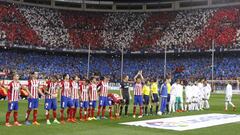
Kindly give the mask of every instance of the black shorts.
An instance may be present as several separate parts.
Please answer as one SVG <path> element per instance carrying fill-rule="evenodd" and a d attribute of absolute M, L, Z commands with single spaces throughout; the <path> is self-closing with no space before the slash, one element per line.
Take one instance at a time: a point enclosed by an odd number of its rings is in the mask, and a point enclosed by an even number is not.
<path fill-rule="evenodd" d="M 170 94 L 168 94 L 167 98 L 167 102 L 170 102 Z"/>
<path fill-rule="evenodd" d="M 149 99 L 150 99 L 149 95 L 144 95 L 143 97 L 144 101 L 144 105 L 149 105 Z"/>
<path fill-rule="evenodd" d="M 130 101 L 129 95 L 123 95 L 123 98 L 125 105 L 129 105 Z"/>
<path fill-rule="evenodd" d="M 155 103 L 157 103 L 159 101 L 158 94 L 153 94 L 152 98 L 152 102 Z"/>

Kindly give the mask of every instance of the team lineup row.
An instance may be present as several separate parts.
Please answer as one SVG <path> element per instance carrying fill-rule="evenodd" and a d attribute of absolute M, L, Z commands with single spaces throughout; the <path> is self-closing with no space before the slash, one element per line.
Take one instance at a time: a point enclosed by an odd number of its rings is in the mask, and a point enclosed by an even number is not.
<path fill-rule="evenodd" d="M 106 107 L 108 106 L 110 119 L 119 118 L 122 114 L 123 108 L 125 108 L 125 116 L 128 116 L 128 108 L 130 100 L 132 97 L 129 88 L 131 83 L 135 84 L 133 88 L 134 97 L 133 118 L 136 118 L 136 107 L 139 106 L 139 114 L 138 118 L 142 118 L 144 115 L 148 115 L 148 108 L 150 105 L 150 114 L 153 114 L 153 106 L 157 107 L 156 108 L 155 114 L 160 115 L 177 111 L 177 112 L 197 110 L 207 109 L 211 108 L 208 101 L 210 97 L 211 88 L 207 81 L 203 79 L 197 82 L 189 83 L 184 87 L 182 82 L 179 79 L 171 86 L 171 77 L 167 77 L 159 88 L 158 85 L 158 81 L 156 80 L 151 81 L 143 78 L 142 71 L 139 71 L 134 78 L 134 81 L 129 81 L 128 76 L 125 76 L 120 86 L 120 94 L 110 93 L 108 83 L 111 77 L 105 76 L 100 80 L 98 82 L 96 77 L 92 77 L 88 80 L 86 79 L 80 80 L 79 76 L 74 76 L 71 81 L 68 74 L 63 75 L 63 80 L 59 81 L 56 77 L 52 76 L 46 83 L 42 91 L 39 86 L 38 74 L 37 72 L 33 72 L 29 81 L 27 87 L 20 84 L 19 80 L 19 76 L 17 73 L 13 73 L 13 79 L 6 87 L 8 90 L 7 100 L 8 98 L 8 110 L 6 114 L 6 121 L 5 125 L 8 127 L 12 126 L 9 121 L 11 112 L 14 112 L 14 125 L 19 126 L 23 125 L 18 122 L 18 105 L 20 90 L 23 89 L 28 93 L 28 108 L 26 112 L 25 125 L 40 125 L 37 121 L 39 94 L 45 99 L 45 103 L 44 107 L 46 111 L 46 123 L 51 125 L 49 113 L 51 109 L 53 112 L 53 123 L 60 124 L 65 124 L 65 119 L 64 112 L 67 108 L 67 121 L 75 123 L 76 121 L 76 114 L 79 107 L 79 118 L 81 121 L 94 120 L 107 119 L 105 116 Z M 226 89 L 225 111 L 227 108 L 228 104 L 232 105 L 235 112 L 236 108 L 231 101 L 232 93 L 232 87 L 229 82 Z M 57 101 L 58 94 L 59 92 L 61 97 L 60 118 L 60 123 L 57 119 Z M 33 110 L 33 122 L 29 123 L 29 116 Z M 97 106 L 97 114 L 95 119 L 95 109 Z M 111 113 L 113 108 L 114 115 Z M 185 98 L 182 97 L 185 92 Z M 160 104 L 160 111 L 159 108 L 159 102 Z M 184 98 L 185 102 L 183 102 Z"/>

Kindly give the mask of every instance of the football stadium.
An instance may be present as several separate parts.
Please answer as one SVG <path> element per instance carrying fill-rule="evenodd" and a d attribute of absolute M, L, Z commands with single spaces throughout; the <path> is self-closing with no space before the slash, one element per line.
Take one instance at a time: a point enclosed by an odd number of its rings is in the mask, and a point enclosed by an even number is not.
<path fill-rule="evenodd" d="M 240 0 L 0 0 L 0 135 L 138 135 L 142 134 L 155 135 L 238 135 L 240 131 L 240 36 Z"/>

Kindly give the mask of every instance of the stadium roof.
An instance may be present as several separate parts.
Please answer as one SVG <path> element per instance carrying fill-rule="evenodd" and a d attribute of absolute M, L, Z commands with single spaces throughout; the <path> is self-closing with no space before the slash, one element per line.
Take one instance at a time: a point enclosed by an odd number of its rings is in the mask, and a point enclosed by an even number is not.
<path fill-rule="evenodd" d="M 110 1 L 118 3 L 139 3 L 137 2 L 142 3 L 144 3 L 149 2 L 147 3 L 152 2 L 169 2 L 178 1 L 182 1 L 180 0 L 88 0 L 91 1 Z"/>

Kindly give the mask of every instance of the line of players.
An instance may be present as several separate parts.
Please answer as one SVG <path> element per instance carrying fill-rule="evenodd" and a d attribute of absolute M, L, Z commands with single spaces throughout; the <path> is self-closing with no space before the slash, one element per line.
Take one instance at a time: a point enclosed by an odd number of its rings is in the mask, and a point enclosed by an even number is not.
<path fill-rule="evenodd" d="M 148 115 L 148 109 L 150 106 L 150 115 L 156 114 L 160 115 L 170 113 L 177 111 L 178 112 L 198 110 L 208 109 L 210 108 L 209 101 L 210 96 L 211 92 L 211 87 L 205 79 L 201 79 L 193 83 L 189 82 L 186 86 L 183 85 L 183 81 L 178 80 L 177 78 L 176 82 L 171 85 L 171 77 L 168 76 L 163 82 L 163 83 L 159 89 L 158 85 L 158 81 L 153 79 L 150 83 L 149 79 L 145 81 L 142 75 L 142 71 L 140 70 L 134 78 L 134 91 L 134 100 L 133 117 L 136 118 L 136 106 L 139 105 L 139 110 L 140 110 L 138 118 L 140 118 L 144 115 Z M 122 81 L 126 83 L 121 84 L 122 90 L 128 81 L 129 82 L 127 77 Z M 122 98 L 128 100 L 128 96 L 125 95 L 131 95 L 126 92 Z M 153 113 L 153 106 L 156 106 L 155 113 Z M 160 111 L 159 108 L 159 102 L 160 104 Z M 185 98 L 183 96 L 185 92 Z M 127 110 L 127 107 L 124 109 Z M 161 101 L 158 100 L 161 99 Z M 182 100 L 185 99 L 185 103 L 184 100 Z"/>
<path fill-rule="evenodd" d="M 178 111 L 176 112 L 199 110 L 208 109 L 210 108 L 209 101 L 210 96 L 211 92 L 211 88 L 210 84 L 207 83 L 207 80 L 203 79 L 201 79 L 198 81 L 191 83 L 193 82 L 189 82 L 186 86 L 183 85 L 183 81 L 180 81 L 178 78 L 175 83 L 171 86 L 170 94 L 170 98 L 169 102 L 168 109 L 170 113 L 173 112 Z M 185 97 L 183 97 L 183 93 L 185 93 Z M 185 103 L 184 101 L 183 99 L 185 99 Z"/>
<path fill-rule="evenodd" d="M 76 122 L 76 116 L 77 108 L 79 108 L 80 120 L 85 120 L 106 119 L 105 115 L 106 107 L 109 106 L 109 115 L 110 119 L 113 119 L 112 114 L 112 105 L 116 105 L 114 107 L 116 117 L 122 116 L 122 112 L 125 104 L 125 116 L 128 116 L 128 107 L 131 96 L 129 88 L 130 83 L 135 83 L 134 88 L 134 98 L 133 117 L 136 118 L 136 108 L 138 104 L 140 109 L 138 118 L 142 118 L 143 114 L 148 115 L 148 107 L 150 102 L 150 114 L 153 114 L 153 105 L 157 106 L 155 114 L 157 114 L 159 106 L 159 93 L 162 100 L 160 112 L 162 114 L 167 106 L 168 112 L 175 112 L 175 106 L 177 106 L 177 110 L 184 110 L 182 105 L 183 97 L 182 99 L 183 87 L 178 79 L 171 88 L 170 84 L 170 78 L 166 79 L 159 92 L 158 90 L 158 83 L 155 79 L 151 84 L 149 80 L 145 82 L 145 81 L 140 70 L 134 78 L 134 82 L 130 82 L 127 75 L 124 78 L 120 90 L 120 97 L 116 94 L 108 94 L 108 87 L 109 77 L 105 76 L 99 84 L 93 76 L 89 81 L 84 80 L 80 82 L 78 75 L 71 81 L 69 75 L 67 74 L 63 76 L 63 80 L 59 82 L 56 77 L 51 77 L 49 81 L 46 82 L 46 86 L 42 92 L 39 88 L 38 73 L 33 71 L 31 78 L 28 83 L 28 88 L 23 88 L 29 93 L 28 104 L 28 109 L 26 113 L 26 119 L 25 124 L 30 126 L 29 117 L 31 112 L 33 111 L 33 125 L 40 125 L 37 121 L 38 97 L 38 93 L 40 93 L 42 97 L 45 97 L 45 107 L 47 124 L 51 124 L 49 117 L 49 111 L 52 110 L 54 119 L 53 123 L 60 123 L 57 119 L 57 105 L 58 89 L 61 88 L 61 105 L 60 114 L 61 123 L 65 123 L 64 118 L 64 110 L 67 109 L 67 122 Z M 205 81 L 203 89 L 207 91 L 207 96 L 201 95 L 201 92 L 195 90 L 201 86 L 190 85 L 186 86 L 186 101 L 185 110 L 198 110 L 198 106 L 201 110 L 204 104 L 209 108 L 208 100 L 210 95 L 211 88 Z M 19 78 L 18 74 L 13 74 L 13 81 L 9 84 L 8 99 L 9 102 L 8 111 L 6 115 L 6 126 L 12 126 L 9 122 L 10 113 L 14 110 L 14 125 L 21 126 L 17 119 L 18 101 L 20 88 L 22 87 L 18 80 Z M 98 99 L 99 97 L 99 102 L 97 114 L 97 118 L 94 117 L 94 114 Z M 168 86 L 165 93 L 165 85 Z M 197 101 L 200 96 L 202 100 Z M 118 110 L 120 105 L 120 111 Z M 102 113 L 100 118 L 101 111 Z M 195 94 L 191 93 L 195 92 Z"/>
<path fill-rule="evenodd" d="M 125 115 L 128 116 L 128 107 L 131 97 L 129 87 L 130 83 L 135 83 L 134 90 L 134 98 L 133 117 L 136 118 L 136 106 L 139 105 L 140 109 L 139 118 L 143 117 L 142 105 L 143 107 L 143 89 L 147 89 L 143 86 L 144 80 L 142 75 L 142 71 L 139 71 L 137 75 L 134 78 L 134 82 L 129 81 L 127 76 L 125 76 L 120 89 L 120 96 L 112 93 L 108 94 L 108 89 L 109 76 L 104 76 L 104 78 L 98 82 L 97 82 L 95 77 L 93 77 L 89 80 L 80 80 L 78 76 L 74 76 L 73 80 L 71 80 L 68 74 L 63 75 L 63 81 L 58 81 L 56 77 L 52 77 L 46 82 L 46 86 L 42 92 L 40 89 L 40 83 L 38 79 L 38 73 L 34 71 L 31 75 L 31 78 L 28 82 L 28 87 L 22 86 L 19 81 L 19 76 L 17 73 L 13 74 L 13 81 L 9 83 L 8 88 L 8 111 L 6 114 L 6 123 L 5 125 L 9 127 L 12 126 L 9 121 L 9 118 L 12 111 L 14 112 L 14 126 L 22 126 L 18 121 L 18 105 L 20 90 L 23 89 L 28 93 L 28 111 L 27 109 L 26 114 L 25 125 L 40 125 L 37 121 L 38 106 L 39 98 L 39 94 L 45 99 L 45 103 L 46 117 L 47 124 L 51 124 L 49 117 L 51 109 L 53 113 L 53 123 L 60 124 L 60 123 L 65 124 L 65 120 L 64 111 L 67 110 L 67 122 L 76 122 L 76 116 L 77 108 L 79 108 L 80 120 L 85 121 L 90 120 L 107 119 L 105 116 L 106 108 L 108 105 L 109 113 L 109 118 L 113 120 L 112 113 L 112 109 L 114 109 L 115 118 L 119 118 L 119 115 L 122 115 L 123 108 L 125 104 Z M 58 92 L 60 92 L 61 98 L 60 122 L 57 119 L 57 102 Z M 158 88 L 156 83 L 155 88 L 153 96 L 157 105 L 158 99 Z M 95 108 L 97 107 L 97 99 L 98 101 L 98 105 L 97 118 L 94 117 Z M 33 120 L 31 124 L 29 121 L 29 117 L 31 112 L 33 112 Z M 149 102 L 149 98 L 145 94 L 144 100 Z M 156 113 L 158 109 L 158 105 L 156 106 Z"/>
<path fill-rule="evenodd" d="M 167 77 L 161 87 L 159 93 L 160 93 L 161 101 L 161 107 L 159 113 L 158 111 L 158 115 L 175 112 L 175 111 L 179 112 L 190 111 L 197 111 L 207 109 L 211 108 L 210 107 L 209 101 L 212 89 L 211 88 L 206 79 L 200 79 L 197 81 L 192 81 L 188 82 L 184 87 L 183 82 L 178 79 L 177 78 L 176 82 L 171 85 L 170 83 L 172 78 L 168 77 Z M 227 84 L 225 92 L 225 106 L 224 111 L 228 111 L 228 105 L 232 105 L 233 111 L 237 111 L 236 107 L 232 102 L 232 97 L 233 93 L 232 86 L 230 81 L 228 81 Z M 183 93 L 185 93 L 185 97 L 183 97 Z"/>
<path fill-rule="evenodd" d="M 8 86 L 8 111 L 6 114 L 6 126 L 12 126 L 9 121 L 9 118 L 12 111 L 14 112 L 14 125 L 21 126 L 21 125 L 18 121 L 18 104 L 20 89 L 25 89 L 28 94 L 28 107 L 26 114 L 25 125 L 40 125 L 37 121 L 39 94 L 45 99 L 46 120 L 47 124 L 51 124 L 50 119 L 50 112 L 52 109 L 53 117 L 53 123 L 60 124 L 60 123 L 64 124 L 65 120 L 64 112 L 66 109 L 67 115 L 67 122 L 76 122 L 76 115 L 79 107 L 79 117 L 81 121 L 107 119 L 105 116 L 106 108 L 108 105 L 109 113 L 109 118 L 113 119 L 112 111 L 114 110 L 114 116 L 117 118 L 122 115 L 122 112 L 125 107 L 125 116 L 128 116 L 128 107 L 132 97 L 129 90 L 130 84 L 134 83 L 133 92 L 134 96 L 133 117 L 136 118 L 136 114 L 137 106 L 139 106 L 139 114 L 138 118 L 142 118 L 144 115 L 148 115 L 148 108 L 150 105 L 150 114 L 156 114 L 161 115 L 167 113 L 178 111 L 178 112 L 192 110 L 196 110 L 209 109 L 209 101 L 211 90 L 211 88 L 207 81 L 203 79 L 194 83 L 189 83 L 184 87 L 182 82 L 178 79 L 171 87 L 171 78 L 167 77 L 159 89 L 157 80 L 150 81 L 143 78 L 142 71 L 139 71 L 134 78 L 134 81 L 129 81 L 129 77 L 125 76 L 121 84 L 120 91 L 120 95 L 112 93 L 108 93 L 109 88 L 108 83 L 110 79 L 110 76 L 105 76 L 98 82 L 95 77 L 92 77 L 88 80 L 80 80 L 79 76 L 74 76 L 72 81 L 67 73 L 63 76 L 63 80 L 59 81 L 55 76 L 51 77 L 50 80 L 46 81 L 46 85 L 41 92 L 39 87 L 40 85 L 38 78 L 38 73 L 34 71 L 31 75 L 31 78 L 28 82 L 28 87 L 22 86 L 19 81 L 19 76 L 17 73 L 13 74 L 13 81 Z M 60 117 L 60 122 L 57 119 L 57 99 L 59 91 L 60 93 L 61 100 Z M 228 95 L 226 95 L 226 106 L 229 104 L 236 108 L 231 102 L 231 95 L 230 83 L 227 87 Z M 29 117 L 31 112 L 33 112 L 33 120 L 31 124 L 29 121 Z M 183 102 L 183 90 L 185 90 L 185 102 Z M 97 119 L 94 113 L 97 106 Z M 153 113 L 153 106 L 155 106 L 155 113 Z M 159 108 L 159 102 L 160 104 L 160 111 Z"/>
<path fill-rule="evenodd" d="M 29 81 L 27 87 L 20 84 L 19 79 L 19 75 L 16 73 L 13 74 L 13 80 L 9 84 L 7 88 L 8 90 L 8 110 L 6 114 L 6 121 L 5 125 L 8 127 L 12 126 L 9 121 L 11 112 L 13 112 L 15 126 L 19 126 L 23 125 L 18 122 L 18 105 L 20 90 L 23 89 L 28 93 L 28 108 L 26 112 L 25 125 L 40 125 L 37 121 L 39 94 L 40 94 L 42 98 L 45 98 L 45 102 L 44 107 L 46 111 L 46 122 L 49 126 L 51 124 L 50 119 L 50 112 L 52 109 L 53 117 L 53 123 L 60 124 L 60 123 L 65 124 L 65 120 L 64 111 L 67 110 L 67 122 L 76 122 L 76 116 L 77 110 L 80 106 L 79 113 L 79 117 L 81 121 L 93 120 L 100 119 L 107 119 L 105 116 L 106 107 L 109 106 L 109 115 L 110 119 L 114 119 L 112 112 L 113 108 L 115 118 L 119 118 L 119 114 L 120 104 L 123 104 L 123 100 L 121 98 L 118 94 L 108 93 L 108 87 L 109 77 L 105 76 L 101 81 L 97 82 L 96 78 L 92 77 L 88 80 L 80 80 L 78 76 L 74 76 L 73 80 L 71 80 L 68 74 L 63 75 L 63 81 L 58 81 L 57 77 L 52 77 L 46 82 L 46 86 L 41 91 L 37 72 L 33 72 Z M 57 119 L 57 98 L 60 91 L 61 100 L 60 117 L 60 122 Z M 97 114 L 97 118 L 94 117 L 95 108 L 97 107 L 97 101 L 99 102 Z M 33 112 L 33 120 L 30 124 L 29 117 L 31 112 Z M 101 117 L 99 116 L 102 112 Z"/>

